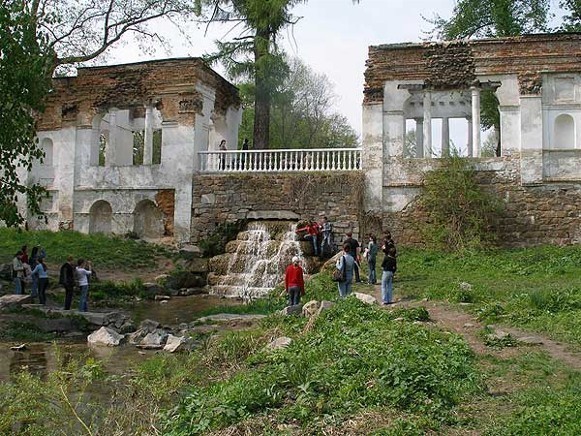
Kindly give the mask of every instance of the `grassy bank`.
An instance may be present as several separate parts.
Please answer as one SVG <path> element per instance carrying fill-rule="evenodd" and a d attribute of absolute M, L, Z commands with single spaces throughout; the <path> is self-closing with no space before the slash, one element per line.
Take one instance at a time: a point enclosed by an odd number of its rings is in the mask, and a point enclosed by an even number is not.
<path fill-rule="evenodd" d="M 47 254 L 47 261 L 51 263 L 60 263 L 65 261 L 68 255 L 72 255 L 75 259 L 83 258 L 92 260 L 96 268 L 126 271 L 144 268 L 154 268 L 159 257 L 171 257 L 171 251 L 166 247 L 154 244 L 148 244 L 140 241 L 118 237 L 107 237 L 100 235 L 88 235 L 72 231 L 55 232 L 43 231 L 20 231 L 13 229 L 0 228 L 0 263 L 5 263 L 11 261 L 15 254 L 23 245 L 27 245 L 29 256 L 33 247 L 39 245 L 45 249 Z"/>
<path fill-rule="evenodd" d="M 555 339 L 565 341 L 579 348 L 581 343 L 581 247 L 560 247 L 546 246 L 533 248 L 457 254 L 416 250 L 401 250 L 398 261 L 400 266 L 395 283 L 396 294 L 408 298 L 438 300 L 446 300 L 453 303 L 470 303 L 465 308 L 478 316 L 481 320 L 491 323 L 503 323 L 544 333 Z"/>

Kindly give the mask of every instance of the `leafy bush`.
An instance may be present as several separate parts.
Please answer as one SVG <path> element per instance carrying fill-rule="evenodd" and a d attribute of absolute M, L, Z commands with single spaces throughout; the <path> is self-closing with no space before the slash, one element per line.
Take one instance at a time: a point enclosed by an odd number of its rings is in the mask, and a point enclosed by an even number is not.
<path fill-rule="evenodd" d="M 469 159 L 459 157 L 456 153 L 450 156 L 442 158 L 440 167 L 426 174 L 420 197 L 420 203 L 426 210 L 428 217 L 428 223 L 423 229 L 424 238 L 431 245 L 453 251 L 484 246 L 493 241 L 496 236 L 492 230 L 493 219 L 497 216 L 500 209 L 500 202 L 490 194 L 484 191 L 477 182 L 476 173 L 472 167 Z"/>

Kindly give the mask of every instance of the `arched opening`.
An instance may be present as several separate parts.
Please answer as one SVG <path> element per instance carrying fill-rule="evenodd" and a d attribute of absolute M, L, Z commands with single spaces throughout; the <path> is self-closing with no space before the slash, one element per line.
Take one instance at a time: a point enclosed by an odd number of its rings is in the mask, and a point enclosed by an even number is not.
<path fill-rule="evenodd" d="M 574 120 L 572 116 L 568 114 L 561 114 L 556 117 L 554 125 L 554 139 L 553 148 L 571 149 L 575 147 L 575 129 Z"/>
<path fill-rule="evenodd" d="M 111 234 L 112 209 L 109 203 L 103 200 L 99 200 L 92 205 L 89 214 L 89 233 L 92 234 L 96 233 Z"/>
<path fill-rule="evenodd" d="M 53 144 L 52 140 L 48 138 L 44 138 L 41 142 L 41 148 L 45 154 L 44 159 L 41 165 L 46 166 L 53 166 Z"/>
<path fill-rule="evenodd" d="M 149 200 L 143 200 L 137 204 L 134 213 L 134 233 L 140 238 L 156 239 L 162 237 L 164 233 L 164 228 L 163 215 L 159 208 L 155 204 L 155 203 Z"/>

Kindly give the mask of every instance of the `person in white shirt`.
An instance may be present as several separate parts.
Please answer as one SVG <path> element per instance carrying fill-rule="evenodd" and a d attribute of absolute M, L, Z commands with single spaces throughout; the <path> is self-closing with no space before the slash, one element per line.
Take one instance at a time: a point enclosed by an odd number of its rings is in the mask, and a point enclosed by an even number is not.
<path fill-rule="evenodd" d="M 75 278 L 79 287 L 80 291 L 80 296 L 79 311 L 84 312 L 88 312 L 88 297 L 89 279 L 92 273 L 92 266 L 90 261 L 86 261 L 82 258 L 77 261 L 77 266 L 75 270 Z"/>

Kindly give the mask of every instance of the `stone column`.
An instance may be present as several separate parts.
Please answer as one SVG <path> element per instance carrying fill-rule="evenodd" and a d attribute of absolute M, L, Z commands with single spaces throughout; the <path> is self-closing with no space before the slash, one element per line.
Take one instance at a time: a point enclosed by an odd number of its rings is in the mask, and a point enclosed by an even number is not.
<path fill-rule="evenodd" d="M 472 119 L 467 117 L 468 127 L 467 156 L 472 158 L 473 154 L 473 136 L 472 129 L 473 131 L 472 123 Z"/>
<path fill-rule="evenodd" d="M 118 128 L 117 123 L 117 109 L 112 107 L 109 111 L 109 137 L 106 145 L 105 154 L 105 166 L 116 166 L 116 149 L 118 140 L 117 135 Z"/>
<path fill-rule="evenodd" d="M 381 102 L 372 104 L 364 104 L 362 108 L 362 124 L 364 134 L 362 140 L 362 164 L 366 181 L 365 198 L 365 210 L 370 210 L 376 212 L 381 212 L 383 204 L 383 178 L 384 162 L 383 125 L 383 110 Z"/>
<path fill-rule="evenodd" d="M 143 165 L 152 165 L 153 149 L 153 108 L 149 103 L 145 109 L 145 115 L 144 138 L 143 163 Z"/>
<path fill-rule="evenodd" d="M 449 118 L 445 117 L 443 118 L 442 119 L 442 133 L 441 140 L 442 154 L 441 152 L 442 157 L 449 156 L 450 154 L 450 147 L 449 124 Z"/>
<path fill-rule="evenodd" d="M 424 115 L 423 119 L 424 123 L 423 124 L 424 150 L 423 157 L 430 158 L 432 155 L 432 143 L 431 130 L 432 126 L 431 119 L 431 104 L 432 100 L 430 91 L 425 91 L 424 96 L 423 103 Z"/>
<path fill-rule="evenodd" d="M 480 131 L 480 88 L 475 86 L 471 87 L 472 101 L 472 137 L 473 157 L 480 157 L 481 132 Z"/>
<path fill-rule="evenodd" d="M 423 158 L 424 156 L 424 130 L 423 132 L 424 124 L 423 119 L 417 119 L 416 122 L 416 158 Z"/>

